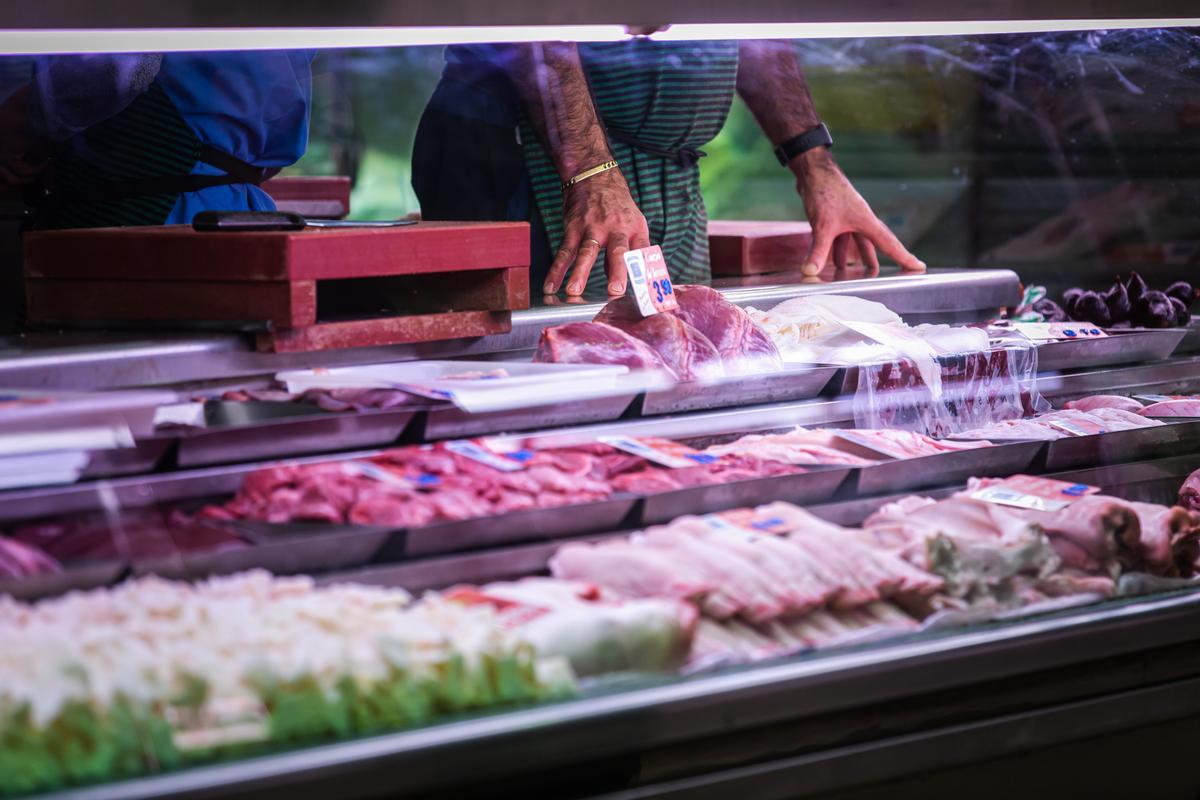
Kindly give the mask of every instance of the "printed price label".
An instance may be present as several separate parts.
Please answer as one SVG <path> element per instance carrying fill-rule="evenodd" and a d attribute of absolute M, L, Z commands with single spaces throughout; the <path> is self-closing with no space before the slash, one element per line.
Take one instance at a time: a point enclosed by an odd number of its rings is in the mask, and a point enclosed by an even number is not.
<path fill-rule="evenodd" d="M 629 283 L 639 310 L 643 317 L 679 308 L 667 270 L 666 263 L 659 246 L 655 245 L 650 247 L 626 252 L 624 258 L 627 268 Z"/>
<path fill-rule="evenodd" d="M 973 498 L 996 504 L 1043 511 L 1056 511 L 1066 507 L 1083 497 L 1099 492 L 1099 488 L 1083 484 L 1077 484 L 1026 475 L 1017 475 L 971 493 Z"/>
<path fill-rule="evenodd" d="M 511 472 L 523 469 L 525 464 L 533 455 L 532 451 L 526 450 L 518 450 L 509 452 L 499 453 L 476 441 L 466 440 L 458 440 L 446 443 L 446 448 L 452 452 L 504 472 Z"/>
<path fill-rule="evenodd" d="M 1040 323 L 1028 322 L 1017 322 L 1012 326 L 1025 337 L 1035 341 L 1085 339 L 1105 338 L 1109 335 L 1101 328 L 1090 323 L 1070 322 L 1044 322 Z"/>
<path fill-rule="evenodd" d="M 1107 429 L 1101 426 L 1086 420 L 1073 421 L 1057 420 L 1050 420 L 1045 424 L 1070 436 L 1085 436 L 1106 433 Z"/>
<path fill-rule="evenodd" d="M 682 468 L 711 463 L 719 459 L 715 456 L 700 452 L 683 444 L 666 439 L 655 437 L 637 437 L 604 436 L 597 438 L 600 442 L 668 468 Z"/>
<path fill-rule="evenodd" d="M 835 431 L 835 437 L 869 450 L 873 453 L 896 459 L 905 459 L 913 457 L 910 453 L 906 453 L 901 447 L 889 441 L 864 434 L 860 431 L 847 429 Z"/>
<path fill-rule="evenodd" d="M 727 529 L 732 527 L 744 530 L 758 531 L 778 535 L 782 535 L 790 532 L 791 528 L 782 517 L 764 513 L 752 508 L 739 508 L 703 516 L 701 519 L 712 528 L 716 530 Z"/>
<path fill-rule="evenodd" d="M 350 473 L 363 476 L 375 481 L 405 489 L 431 488 L 440 484 L 440 478 L 435 475 L 423 473 L 415 478 L 400 475 L 394 472 L 367 461 L 352 460 L 343 462 L 342 469 Z"/>

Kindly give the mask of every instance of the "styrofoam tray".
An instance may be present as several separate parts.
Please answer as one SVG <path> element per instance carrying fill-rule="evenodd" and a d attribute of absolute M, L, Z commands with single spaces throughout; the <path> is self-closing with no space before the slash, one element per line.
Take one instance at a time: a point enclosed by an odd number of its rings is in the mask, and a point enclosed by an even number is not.
<path fill-rule="evenodd" d="M 417 361 L 323 369 L 278 372 L 276 379 L 285 384 L 290 392 L 298 393 L 315 388 L 393 388 L 436 399 L 449 401 L 468 412 L 479 413 L 574 401 L 640 391 L 667 385 L 670 381 L 665 374 L 652 371 L 632 371 L 621 365 L 562 364 L 460 361 Z M 505 374 L 499 377 L 493 374 L 501 369 Z M 475 374 L 479 377 L 453 377 Z"/>

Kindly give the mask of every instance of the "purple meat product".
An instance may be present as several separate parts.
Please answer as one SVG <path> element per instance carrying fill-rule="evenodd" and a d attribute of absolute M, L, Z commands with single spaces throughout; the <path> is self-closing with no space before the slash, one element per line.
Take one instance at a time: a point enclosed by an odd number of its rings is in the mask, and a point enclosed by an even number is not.
<path fill-rule="evenodd" d="M 627 329 L 629 333 L 649 346 L 681 381 L 719 379 L 725 375 L 725 370 L 719 353 L 713 343 L 697 329 L 675 316 L 667 314 L 655 314 L 640 321 Z"/>
<path fill-rule="evenodd" d="M 58 562 L 38 548 L 7 537 L 0 536 L 0 578 L 21 578 L 43 574 L 57 573 L 62 571 Z"/>
<path fill-rule="evenodd" d="M 612 364 L 628 366 L 631 370 L 642 369 L 669 369 L 654 351 L 643 342 L 627 333 L 613 326 L 598 322 L 579 322 L 543 329 L 533 360 L 537 362 L 550 363 Z"/>
<path fill-rule="evenodd" d="M 775 344 L 765 332 L 757 326 L 743 309 L 727 300 L 720 292 L 701 285 L 676 286 L 675 293 L 679 307 L 673 314 L 696 328 L 714 344 L 729 375 L 780 371 L 783 367 L 781 357 Z"/>

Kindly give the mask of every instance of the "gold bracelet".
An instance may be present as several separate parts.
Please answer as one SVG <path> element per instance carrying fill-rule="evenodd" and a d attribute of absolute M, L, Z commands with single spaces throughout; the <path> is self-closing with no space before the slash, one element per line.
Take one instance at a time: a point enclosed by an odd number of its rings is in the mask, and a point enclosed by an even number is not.
<path fill-rule="evenodd" d="M 601 173 L 618 167 L 618 162 L 615 160 L 611 160 L 594 167 L 593 167 L 578 174 L 562 183 L 561 187 L 564 191 L 568 188 L 582 181 Z"/>

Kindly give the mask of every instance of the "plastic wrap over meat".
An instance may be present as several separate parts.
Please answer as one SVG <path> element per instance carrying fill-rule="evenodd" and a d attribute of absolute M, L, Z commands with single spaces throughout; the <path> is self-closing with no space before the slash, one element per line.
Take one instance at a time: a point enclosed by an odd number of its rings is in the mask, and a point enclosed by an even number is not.
<path fill-rule="evenodd" d="M 1037 389 L 1037 349 L 1033 346 L 1013 344 L 988 351 L 938 357 L 943 395 L 936 400 L 911 361 L 889 362 L 858 367 L 858 386 L 854 401 L 855 426 L 859 428 L 885 428 L 910 430 L 934 436 L 945 436 L 1047 411 L 1051 407 Z"/>

